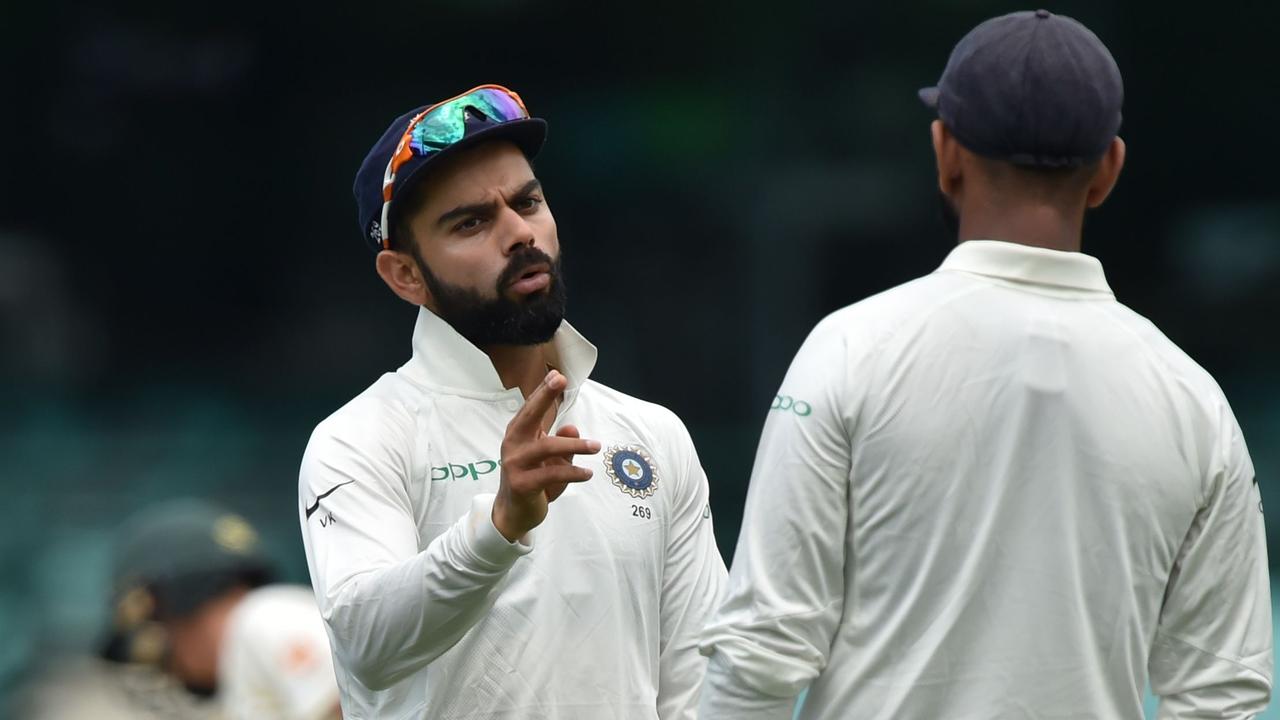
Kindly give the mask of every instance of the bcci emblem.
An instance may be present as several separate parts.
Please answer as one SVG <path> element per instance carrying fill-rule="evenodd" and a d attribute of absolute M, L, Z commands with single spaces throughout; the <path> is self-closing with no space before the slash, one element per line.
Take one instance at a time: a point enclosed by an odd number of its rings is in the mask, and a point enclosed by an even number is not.
<path fill-rule="evenodd" d="M 606 471 L 613 483 L 626 494 L 639 499 L 643 499 L 653 495 L 657 488 L 659 480 L 654 464 L 646 451 L 635 445 L 612 446 L 604 453 L 604 463 Z"/>

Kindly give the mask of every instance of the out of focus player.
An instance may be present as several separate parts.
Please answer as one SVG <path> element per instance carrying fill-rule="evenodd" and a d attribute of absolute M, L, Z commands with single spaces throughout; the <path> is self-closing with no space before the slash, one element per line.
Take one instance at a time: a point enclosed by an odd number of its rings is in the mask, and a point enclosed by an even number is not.
<path fill-rule="evenodd" d="M 112 627 L 98 660 L 80 659 L 30 692 L 22 716 L 39 720 L 86 717 L 113 719 L 327 720 L 339 717 L 336 681 L 324 628 L 309 587 L 268 583 L 274 572 L 260 549 L 257 533 L 243 518 L 211 502 L 179 499 L 143 509 L 121 527 L 115 550 Z"/>

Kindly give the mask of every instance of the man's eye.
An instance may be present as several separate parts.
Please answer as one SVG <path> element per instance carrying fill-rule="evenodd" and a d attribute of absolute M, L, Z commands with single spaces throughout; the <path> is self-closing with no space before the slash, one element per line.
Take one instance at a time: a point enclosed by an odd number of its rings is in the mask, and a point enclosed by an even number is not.
<path fill-rule="evenodd" d="M 519 211 L 525 211 L 535 209 L 542 202 L 540 198 L 534 197 L 527 197 L 519 200 L 515 203 L 515 208 Z"/>
<path fill-rule="evenodd" d="M 471 217 L 461 222 L 455 227 L 455 231 L 463 232 L 475 229 L 481 224 L 482 220 L 476 217 Z"/>

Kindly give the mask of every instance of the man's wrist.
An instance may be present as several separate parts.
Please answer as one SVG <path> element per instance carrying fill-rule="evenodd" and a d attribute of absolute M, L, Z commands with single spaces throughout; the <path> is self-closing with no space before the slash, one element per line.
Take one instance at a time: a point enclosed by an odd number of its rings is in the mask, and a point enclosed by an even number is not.
<path fill-rule="evenodd" d="M 508 567 L 519 557 L 526 554 L 532 550 L 532 533 L 527 534 L 514 543 L 503 536 L 494 522 L 494 507 L 496 500 L 494 494 L 477 494 L 472 501 L 472 510 L 467 519 L 467 545 L 477 558 L 487 564 L 497 567 Z"/>
<path fill-rule="evenodd" d="M 503 501 L 503 497 L 500 493 L 494 500 L 491 516 L 491 520 L 495 529 L 510 543 L 514 543 L 525 534 L 514 528 L 505 509 L 508 505 Z"/>

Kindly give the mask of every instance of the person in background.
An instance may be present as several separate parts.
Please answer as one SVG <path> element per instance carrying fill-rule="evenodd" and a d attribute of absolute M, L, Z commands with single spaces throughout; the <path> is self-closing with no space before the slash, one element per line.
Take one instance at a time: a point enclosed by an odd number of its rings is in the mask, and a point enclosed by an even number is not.
<path fill-rule="evenodd" d="M 97 659 L 83 659 L 52 675 L 28 693 L 21 716 L 38 720 L 66 718 L 163 718 L 244 720 L 328 720 L 340 717 L 337 686 L 324 627 L 309 587 L 270 583 L 275 572 L 261 550 L 257 532 L 241 517 L 209 501 L 189 499 L 160 503 L 135 514 L 120 527 L 114 554 L 111 627 Z"/>

